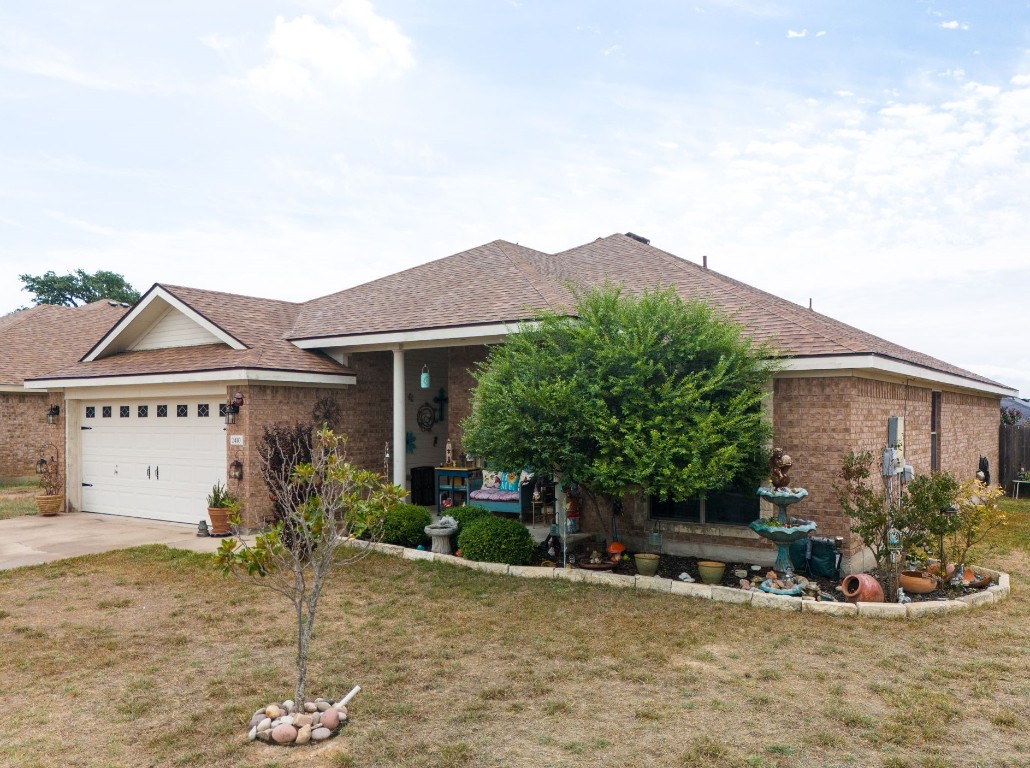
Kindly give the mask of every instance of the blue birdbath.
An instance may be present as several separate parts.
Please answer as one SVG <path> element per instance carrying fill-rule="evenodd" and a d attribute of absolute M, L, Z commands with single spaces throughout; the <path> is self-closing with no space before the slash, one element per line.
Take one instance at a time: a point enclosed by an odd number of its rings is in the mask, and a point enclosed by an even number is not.
<path fill-rule="evenodd" d="M 748 526 L 760 536 L 778 544 L 778 552 L 773 569 L 787 578 L 793 577 L 793 570 L 789 555 L 789 548 L 792 543 L 806 537 L 816 529 L 816 522 L 789 517 L 786 511 L 788 506 L 799 502 L 809 495 L 805 488 L 786 488 L 760 487 L 757 492 L 759 496 L 772 502 L 778 509 L 778 517 L 752 521 Z"/>

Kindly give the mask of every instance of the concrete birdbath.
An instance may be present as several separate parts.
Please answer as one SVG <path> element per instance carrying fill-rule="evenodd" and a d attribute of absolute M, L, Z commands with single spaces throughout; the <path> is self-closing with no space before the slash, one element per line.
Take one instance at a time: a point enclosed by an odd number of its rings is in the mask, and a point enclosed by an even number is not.
<path fill-rule="evenodd" d="M 424 528 L 424 533 L 432 538 L 431 552 L 448 555 L 452 554 L 451 541 L 452 537 L 457 530 L 457 523 L 455 519 L 449 516 L 445 516 L 438 521 Z"/>

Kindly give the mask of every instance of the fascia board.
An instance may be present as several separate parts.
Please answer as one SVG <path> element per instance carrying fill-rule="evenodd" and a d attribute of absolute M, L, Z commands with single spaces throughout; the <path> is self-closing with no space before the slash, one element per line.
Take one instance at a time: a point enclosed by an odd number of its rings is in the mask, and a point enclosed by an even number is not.
<path fill-rule="evenodd" d="M 377 333 L 322 337 L 291 340 L 294 345 L 302 349 L 344 349 L 348 352 L 394 349 L 399 346 L 408 349 L 454 346 L 462 346 L 469 343 L 482 344 L 497 343 L 518 330 L 516 325 L 505 323 L 493 323 L 480 325 L 409 330 Z"/>
<path fill-rule="evenodd" d="M 157 382 L 166 383 L 221 381 L 241 382 L 245 381 L 258 382 L 322 385 L 331 386 L 353 386 L 357 381 L 355 374 L 324 374 L 254 369 L 231 369 L 193 372 L 103 376 L 62 379 L 39 379 L 27 381 L 25 387 L 32 390 L 108 386 L 130 386 L 150 384 Z"/>
<path fill-rule="evenodd" d="M 897 377 L 920 380 L 1000 396 L 1014 396 L 1019 391 L 1000 385 L 994 385 L 953 374 L 934 370 L 909 363 L 876 355 L 843 355 L 845 356 L 805 357 L 795 357 L 784 360 L 782 370 L 794 372 L 804 372 L 862 370 L 880 371 Z"/>

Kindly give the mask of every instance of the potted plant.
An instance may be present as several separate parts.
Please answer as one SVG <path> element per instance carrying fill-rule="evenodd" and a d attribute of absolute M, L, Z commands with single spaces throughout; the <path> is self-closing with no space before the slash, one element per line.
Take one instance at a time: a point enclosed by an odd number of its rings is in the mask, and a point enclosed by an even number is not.
<path fill-rule="evenodd" d="M 58 451 L 52 443 L 47 443 L 39 448 L 39 458 L 36 464 L 36 471 L 39 476 L 40 493 L 34 497 L 38 512 L 42 516 L 55 516 L 64 509 L 64 479 L 60 464 Z"/>
<path fill-rule="evenodd" d="M 230 534 L 230 517 L 238 510 L 239 504 L 238 498 L 226 489 L 224 485 L 219 481 L 213 487 L 207 499 L 208 511 L 211 523 L 211 528 L 210 532 L 212 536 L 224 536 Z"/>

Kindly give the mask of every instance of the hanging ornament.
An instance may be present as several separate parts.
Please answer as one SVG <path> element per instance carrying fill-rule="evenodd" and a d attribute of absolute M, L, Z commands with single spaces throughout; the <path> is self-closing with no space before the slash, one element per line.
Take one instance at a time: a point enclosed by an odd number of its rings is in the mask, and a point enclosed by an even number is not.
<path fill-rule="evenodd" d="M 420 389 L 429 389 L 430 385 L 430 375 L 428 369 L 428 364 L 423 365 L 422 371 L 420 377 Z"/>

